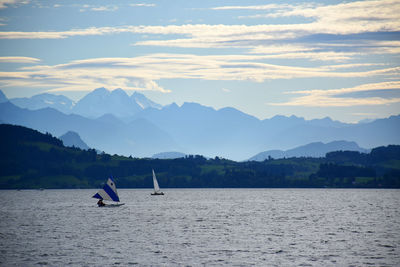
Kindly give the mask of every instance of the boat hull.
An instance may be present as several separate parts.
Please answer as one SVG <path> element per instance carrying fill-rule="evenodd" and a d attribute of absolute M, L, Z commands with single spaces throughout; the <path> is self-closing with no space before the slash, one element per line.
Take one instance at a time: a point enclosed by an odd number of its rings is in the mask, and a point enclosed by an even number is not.
<path fill-rule="evenodd" d="M 162 192 L 157 193 L 159 192 L 157 192 L 152 193 L 150 194 L 154 196 L 155 195 L 164 195 L 164 193 Z"/>
<path fill-rule="evenodd" d="M 118 204 L 106 204 L 103 206 L 98 206 L 101 208 L 105 208 L 103 207 L 108 208 L 119 207 L 125 205 L 125 203 L 120 203 Z"/>

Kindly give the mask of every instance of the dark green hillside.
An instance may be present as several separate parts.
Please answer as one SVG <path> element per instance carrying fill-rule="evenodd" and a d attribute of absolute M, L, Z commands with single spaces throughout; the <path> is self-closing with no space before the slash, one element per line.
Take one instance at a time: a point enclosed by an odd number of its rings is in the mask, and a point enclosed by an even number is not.
<path fill-rule="evenodd" d="M 97 154 L 95 150 L 83 150 L 76 148 L 64 147 L 60 140 L 49 135 L 28 128 L 2 124 L 0 128 L 0 188 L 6 189 L 31 188 L 89 188 L 98 187 L 105 181 L 108 176 L 113 176 L 117 182 L 119 188 L 152 188 L 151 169 L 155 169 L 161 188 L 186 188 L 222 188 L 226 187 L 237 188 L 290 187 L 335 187 L 362 188 L 371 187 L 400 188 L 400 146 L 392 146 L 375 148 L 368 154 L 343 151 L 328 153 L 326 158 L 292 158 L 275 160 L 271 159 L 260 162 L 236 162 L 220 158 L 208 159 L 201 156 L 188 156 L 184 158 L 172 159 L 142 159 L 104 154 Z"/>
<path fill-rule="evenodd" d="M 49 134 L 43 134 L 37 131 L 21 126 L 4 124 L 0 124 L 0 129 L 1 145 L 8 145 L 13 146 L 17 144 L 25 143 L 30 142 L 36 142 L 47 143 L 56 146 L 61 146 L 63 145 L 62 141 L 54 137 Z"/>

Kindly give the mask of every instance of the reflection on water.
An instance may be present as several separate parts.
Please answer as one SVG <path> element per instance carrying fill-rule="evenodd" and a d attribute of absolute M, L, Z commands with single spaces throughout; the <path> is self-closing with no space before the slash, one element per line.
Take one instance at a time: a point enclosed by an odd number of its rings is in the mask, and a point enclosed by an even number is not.
<path fill-rule="evenodd" d="M 58 266 L 161 265 L 191 265 L 291 266 L 295 265 L 318 266 L 348 265 L 400 266 L 400 190 L 272 189 L 169 189 L 164 196 L 150 196 L 151 190 L 119 190 L 121 200 L 126 203 L 123 207 L 105 209 L 96 207 L 96 200 L 91 198 L 96 190 L 44 190 L 0 191 L 0 263 L 4 266 L 28 266 L 39 265 Z"/>

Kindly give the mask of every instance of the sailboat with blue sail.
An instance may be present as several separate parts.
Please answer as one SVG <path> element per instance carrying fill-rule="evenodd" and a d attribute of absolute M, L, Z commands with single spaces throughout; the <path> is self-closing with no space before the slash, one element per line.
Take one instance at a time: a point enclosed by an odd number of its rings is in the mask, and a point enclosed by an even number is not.
<path fill-rule="evenodd" d="M 124 205 L 124 203 L 104 204 L 103 200 L 116 202 L 120 202 L 120 201 L 116 187 L 114 180 L 112 178 L 108 178 L 107 182 L 105 184 L 102 189 L 101 189 L 92 197 L 100 200 L 97 203 L 99 207 L 113 207 L 120 206 Z"/>

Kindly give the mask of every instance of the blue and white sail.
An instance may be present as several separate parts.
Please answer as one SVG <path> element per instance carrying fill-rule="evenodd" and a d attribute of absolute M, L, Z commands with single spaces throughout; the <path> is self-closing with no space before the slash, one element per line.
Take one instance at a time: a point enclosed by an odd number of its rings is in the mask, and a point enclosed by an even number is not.
<path fill-rule="evenodd" d="M 105 200 L 108 200 L 118 202 L 120 201 L 119 198 L 116 187 L 115 183 L 112 178 L 109 178 L 103 188 L 98 191 L 93 197 L 94 198 Z"/>

